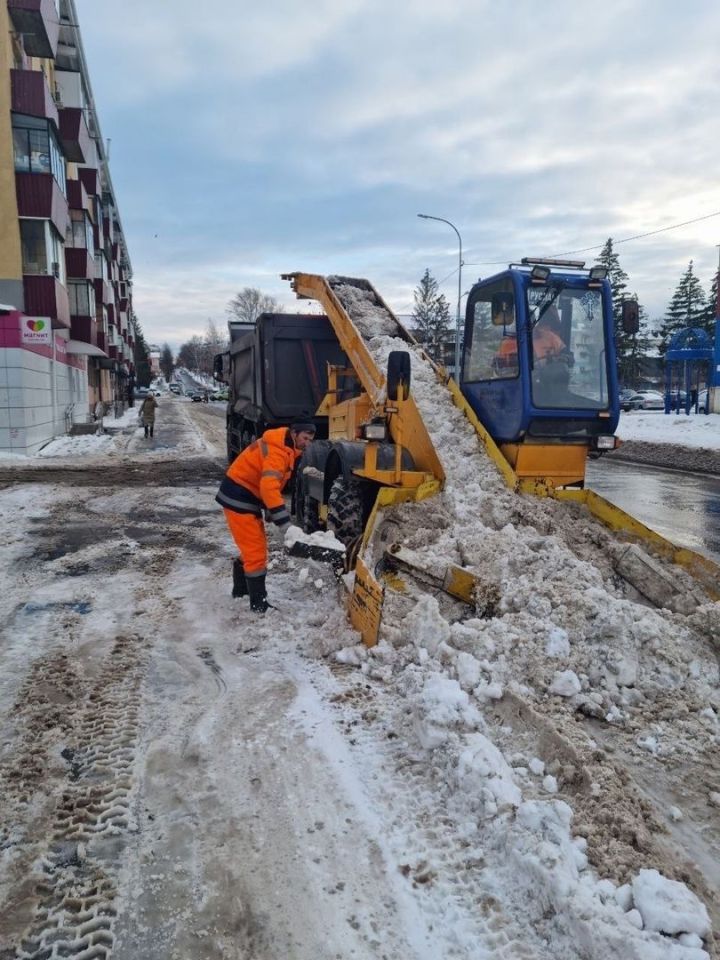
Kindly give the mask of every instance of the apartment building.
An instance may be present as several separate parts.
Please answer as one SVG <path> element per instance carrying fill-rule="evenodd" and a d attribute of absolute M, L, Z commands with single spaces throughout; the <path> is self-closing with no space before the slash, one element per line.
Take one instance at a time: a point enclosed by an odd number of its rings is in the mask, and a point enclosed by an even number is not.
<path fill-rule="evenodd" d="M 125 399 L 133 380 L 134 323 L 131 297 L 132 270 L 86 65 L 74 0 L 0 0 L 0 323 L 0 450 L 32 454 L 50 439 L 91 418 L 98 405 Z"/>

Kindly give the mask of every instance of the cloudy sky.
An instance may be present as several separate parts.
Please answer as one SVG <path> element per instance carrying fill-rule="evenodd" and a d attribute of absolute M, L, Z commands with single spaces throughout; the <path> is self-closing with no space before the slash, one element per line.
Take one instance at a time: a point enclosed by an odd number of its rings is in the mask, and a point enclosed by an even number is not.
<path fill-rule="evenodd" d="M 577 0 L 413 0 L 275 0 L 266 4 L 241 0 L 122 0 L 75 0 L 103 136 L 111 141 L 111 171 L 134 270 L 135 307 L 148 341 L 176 345 L 205 329 L 208 317 L 224 323 L 227 301 L 242 286 L 258 287 L 294 310 L 299 306 L 278 274 L 295 270 L 368 277 L 397 313 L 411 312 L 414 289 L 426 267 L 440 282 L 454 312 L 457 295 L 458 241 L 450 226 L 417 218 L 418 211 L 453 221 L 463 238 L 462 290 L 520 256 L 562 254 L 705 217 L 696 223 L 617 245 L 622 265 L 651 318 L 660 316 L 690 258 L 707 291 L 718 261 L 720 198 L 717 155 L 720 138 L 720 4 L 712 0 L 606 0 L 603 4 Z"/>

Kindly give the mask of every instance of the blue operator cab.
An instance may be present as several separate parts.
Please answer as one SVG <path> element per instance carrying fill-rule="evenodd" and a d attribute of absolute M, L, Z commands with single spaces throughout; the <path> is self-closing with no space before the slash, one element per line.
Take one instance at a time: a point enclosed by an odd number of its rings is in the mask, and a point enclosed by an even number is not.
<path fill-rule="evenodd" d="M 619 408 L 611 291 L 605 267 L 584 268 L 583 262 L 526 258 L 501 273 L 474 284 L 468 297 L 459 387 L 476 414 L 519 475 L 548 478 L 556 485 L 583 485 L 585 456 L 614 448 Z"/>

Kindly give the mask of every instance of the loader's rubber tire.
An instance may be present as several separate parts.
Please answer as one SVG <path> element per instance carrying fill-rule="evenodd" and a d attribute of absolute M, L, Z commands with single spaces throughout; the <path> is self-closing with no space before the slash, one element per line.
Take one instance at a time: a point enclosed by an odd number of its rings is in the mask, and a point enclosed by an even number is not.
<path fill-rule="evenodd" d="M 401 385 L 404 389 L 403 393 L 406 400 L 409 395 L 411 379 L 411 364 L 409 351 L 391 351 L 388 357 L 387 374 L 387 396 L 390 401 L 398 400 L 398 390 Z"/>
<path fill-rule="evenodd" d="M 319 513 L 319 505 L 317 501 L 308 495 L 305 495 L 303 501 L 303 519 L 302 526 L 304 533 L 311 534 L 322 529 Z"/>
<path fill-rule="evenodd" d="M 332 484 L 328 500 L 327 529 L 333 531 L 338 540 L 347 545 L 363 533 L 364 526 L 364 501 L 362 484 L 357 481 L 345 481 L 342 477 L 338 477 Z"/>

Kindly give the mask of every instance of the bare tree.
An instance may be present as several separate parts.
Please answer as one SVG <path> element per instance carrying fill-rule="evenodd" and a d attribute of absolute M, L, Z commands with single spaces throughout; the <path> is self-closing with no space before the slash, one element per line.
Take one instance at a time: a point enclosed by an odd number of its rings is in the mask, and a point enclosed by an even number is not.
<path fill-rule="evenodd" d="M 245 287 L 228 303 L 227 312 L 234 319 L 246 323 L 256 323 L 258 317 L 265 312 L 278 312 L 280 308 L 279 302 L 273 297 L 263 293 L 258 288 Z"/>

